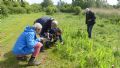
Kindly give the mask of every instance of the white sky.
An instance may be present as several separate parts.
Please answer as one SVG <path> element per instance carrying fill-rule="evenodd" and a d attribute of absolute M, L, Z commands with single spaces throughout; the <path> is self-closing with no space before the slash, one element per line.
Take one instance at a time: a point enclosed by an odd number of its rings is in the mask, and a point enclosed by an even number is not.
<path fill-rule="evenodd" d="M 36 3 L 40 3 L 44 0 L 25 0 L 31 4 Z M 117 0 L 107 0 L 108 3 L 112 5 L 113 5 L 117 4 Z M 71 3 L 73 1 L 71 0 L 61 0 L 68 3 Z M 59 0 L 52 0 L 54 2 L 55 6 Z"/>

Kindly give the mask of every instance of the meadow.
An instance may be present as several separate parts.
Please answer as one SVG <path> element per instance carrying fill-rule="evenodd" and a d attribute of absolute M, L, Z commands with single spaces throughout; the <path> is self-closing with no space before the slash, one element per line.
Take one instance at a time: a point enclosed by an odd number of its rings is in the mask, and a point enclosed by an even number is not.
<path fill-rule="evenodd" d="M 119 22 L 115 24 L 110 20 L 106 18 L 102 18 L 98 16 L 97 15 L 96 23 L 93 29 L 93 32 L 92 39 L 87 38 L 86 26 L 85 21 L 85 16 L 83 15 L 77 15 L 65 13 L 57 13 L 52 16 L 54 18 L 59 22 L 59 27 L 62 29 L 63 33 L 63 38 L 65 42 L 65 44 L 63 45 L 58 44 L 50 49 L 45 50 L 45 52 L 39 54 L 38 60 L 44 59 L 44 62 L 39 66 L 32 66 L 28 67 L 26 64 L 28 63 L 26 62 L 18 62 L 15 58 L 11 51 L 12 48 L 17 38 L 27 25 L 32 25 L 33 23 L 36 19 L 46 15 L 44 12 L 40 12 L 42 13 L 23 14 L 14 15 L 10 15 L 9 17 L 2 19 L 1 18 L 0 27 L 0 68 L 112 68 L 113 65 L 114 67 L 115 68 L 120 68 L 120 45 L 119 47 L 120 41 L 120 21 L 117 21 Z"/>

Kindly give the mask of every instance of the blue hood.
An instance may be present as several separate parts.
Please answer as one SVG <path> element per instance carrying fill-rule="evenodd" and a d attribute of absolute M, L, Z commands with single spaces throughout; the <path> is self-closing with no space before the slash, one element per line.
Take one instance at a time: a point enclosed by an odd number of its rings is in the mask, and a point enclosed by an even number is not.
<path fill-rule="evenodd" d="M 35 30 L 35 28 L 31 26 L 27 26 L 24 31 L 25 32 L 34 32 Z"/>
<path fill-rule="evenodd" d="M 18 38 L 13 48 L 13 53 L 16 55 L 23 55 L 32 54 L 34 51 L 34 47 L 40 40 L 37 39 L 35 31 L 35 28 L 30 26 L 27 26 L 24 31 Z"/>

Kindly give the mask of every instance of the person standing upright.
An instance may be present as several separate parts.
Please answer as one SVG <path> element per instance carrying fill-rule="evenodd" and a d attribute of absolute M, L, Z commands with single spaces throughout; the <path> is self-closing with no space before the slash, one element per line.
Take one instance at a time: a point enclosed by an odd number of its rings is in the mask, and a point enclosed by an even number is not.
<path fill-rule="evenodd" d="M 86 13 L 86 23 L 87 27 L 88 37 L 91 38 L 92 36 L 91 37 L 92 33 L 92 29 L 95 23 L 96 18 L 94 12 L 93 12 L 88 8 L 87 7 L 85 11 Z"/>

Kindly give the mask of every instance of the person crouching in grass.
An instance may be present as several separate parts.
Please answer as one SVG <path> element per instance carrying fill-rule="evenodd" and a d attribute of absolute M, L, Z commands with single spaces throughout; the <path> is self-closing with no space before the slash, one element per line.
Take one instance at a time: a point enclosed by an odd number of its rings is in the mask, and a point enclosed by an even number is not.
<path fill-rule="evenodd" d="M 57 21 L 53 21 L 54 24 L 50 25 L 52 26 L 49 32 L 50 34 L 50 39 L 54 41 L 52 42 L 55 43 L 59 40 L 60 40 L 60 42 L 63 46 L 64 43 L 62 37 L 62 32 L 60 28 L 58 26 L 58 22 Z"/>
<path fill-rule="evenodd" d="M 28 62 L 28 65 L 33 66 L 39 65 L 41 62 L 39 62 L 35 61 L 35 57 L 36 59 L 39 54 L 40 50 L 43 45 L 43 44 L 39 42 L 43 40 L 44 39 L 38 38 L 37 39 L 36 34 L 40 34 L 42 28 L 41 24 L 37 23 L 36 23 L 32 26 L 27 26 L 21 35 L 20 35 L 15 44 L 12 51 L 15 56 L 16 56 L 17 60 L 19 60 L 26 61 L 28 57 L 27 56 L 27 55 L 32 54 L 31 57 Z"/>

